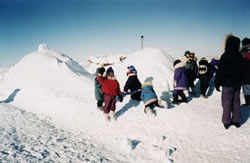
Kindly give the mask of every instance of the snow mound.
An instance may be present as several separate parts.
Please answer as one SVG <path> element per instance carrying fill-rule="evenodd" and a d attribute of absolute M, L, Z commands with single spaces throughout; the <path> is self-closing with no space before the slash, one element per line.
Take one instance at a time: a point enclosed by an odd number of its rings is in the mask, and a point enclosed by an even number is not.
<path fill-rule="evenodd" d="M 20 89 L 17 100 L 19 99 L 22 104 L 26 102 L 26 104 L 34 102 L 38 105 L 43 102 L 40 101 L 42 100 L 56 101 L 51 98 L 52 96 L 58 98 L 66 97 L 75 98 L 79 99 L 88 98 L 88 96 L 84 97 L 82 93 L 91 89 L 93 76 L 90 74 L 81 66 L 75 61 L 66 55 L 58 53 L 48 49 L 48 46 L 45 44 L 41 44 L 38 49 L 39 50 L 29 54 L 22 58 L 14 67 L 9 70 L 5 77 L 4 82 L 6 84 L 4 88 L 8 85 L 9 93 L 13 90 Z"/>
<path fill-rule="evenodd" d="M 123 56 L 124 58 L 122 61 L 114 63 L 115 64 L 104 66 L 107 68 L 110 66 L 114 67 L 115 74 L 122 87 L 121 86 L 122 89 L 125 84 L 127 78 L 126 74 L 128 70 L 127 67 L 131 65 L 134 65 L 138 72 L 138 77 L 141 82 L 142 83 L 146 81 L 148 81 L 152 82 L 155 87 L 156 90 L 160 93 L 164 91 L 168 91 L 172 88 L 173 72 L 173 58 L 169 55 L 166 54 L 163 50 L 156 48 L 146 48 L 144 49 L 139 51 L 133 54 L 125 56 Z M 94 73 L 95 73 L 96 68 L 99 67 L 101 62 L 100 61 L 98 62 L 94 62 L 85 66 L 86 70 L 93 74 Z M 111 63 L 114 59 L 110 56 L 107 56 L 107 57 L 102 59 L 107 63 Z M 98 60 L 99 56 L 94 59 L 93 55 L 90 60 Z M 112 58 L 112 60 L 111 61 L 108 59 Z"/>

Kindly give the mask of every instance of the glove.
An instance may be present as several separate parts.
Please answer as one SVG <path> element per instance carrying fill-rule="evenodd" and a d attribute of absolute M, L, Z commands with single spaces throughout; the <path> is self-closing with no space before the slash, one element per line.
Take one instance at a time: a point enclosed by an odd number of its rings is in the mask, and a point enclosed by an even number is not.
<path fill-rule="evenodd" d="M 98 71 L 98 73 L 103 74 L 105 72 L 105 68 L 103 67 L 101 67 Z"/>
<path fill-rule="evenodd" d="M 122 102 L 123 100 L 123 95 L 122 94 L 118 94 L 119 101 Z"/>
<path fill-rule="evenodd" d="M 216 89 L 219 93 L 220 91 L 220 86 L 215 86 Z"/>

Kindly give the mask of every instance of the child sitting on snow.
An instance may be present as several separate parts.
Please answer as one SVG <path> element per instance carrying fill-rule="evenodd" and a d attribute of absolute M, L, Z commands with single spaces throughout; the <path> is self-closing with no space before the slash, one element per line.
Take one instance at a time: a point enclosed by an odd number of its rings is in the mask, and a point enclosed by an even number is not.
<path fill-rule="evenodd" d="M 187 102 L 187 99 L 183 91 L 187 89 L 188 83 L 187 75 L 186 72 L 185 63 L 181 62 L 181 60 L 177 59 L 179 60 L 174 61 L 174 85 L 173 96 L 173 100 L 172 104 L 178 104 L 180 102 Z M 180 101 L 178 101 L 178 96 L 179 96 L 183 99 Z"/>
<path fill-rule="evenodd" d="M 98 76 L 98 80 L 102 85 L 102 91 L 104 95 L 104 104 L 105 102 L 104 110 L 104 114 L 106 119 L 109 120 L 111 119 L 116 120 L 115 112 L 116 104 L 116 96 L 118 95 L 120 102 L 122 102 L 122 94 L 120 90 L 119 84 L 114 75 L 114 71 L 113 71 L 112 67 L 107 68 L 106 77 L 103 77 L 103 72 L 104 74 L 105 70 L 103 67 L 99 69 Z"/>
<path fill-rule="evenodd" d="M 124 87 L 124 91 L 125 95 L 130 89 L 130 92 L 134 92 L 135 93 L 131 94 L 131 99 L 138 101 L 141 101 L 141 84 L 137 76 L 137 72 L 134 66 L 130 66 L 128 67 L 129 71 L 127 73 L 128 78 Z"/>
<path fill-rule="evenodd" d="M 143 84 L 142 87 L 141 97 L 143 102 L 144 102 L 145 107 L 144 112 L 147 114 L 156 115 L 155 110 L 154 112 L 154 108 L 157 106 L 158 107 L 164 107 L 160 102 L 160 100 L 158 100 L 157 96 L 153 88 L 153 87 L 152 83 L 148 82 L 147 82 Z"/>
<path fill-rule="evenodd" d="M 95 97 L 97 101 L 97 108 L 102 111 L 103 109 L 103 103 L 104 103 L 103 99 L 102 86 L 100 82 L 98 81 L 97 76 L 100 69 L 101 68 L 97 68 L 96 71 L 96 77 L 94 81 L 95 91 Z"/>

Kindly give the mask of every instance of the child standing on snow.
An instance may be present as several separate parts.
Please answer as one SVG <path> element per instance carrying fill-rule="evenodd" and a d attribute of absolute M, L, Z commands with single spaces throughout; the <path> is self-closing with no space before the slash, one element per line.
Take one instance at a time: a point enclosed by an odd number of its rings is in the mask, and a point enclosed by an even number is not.
<path fill-rule="evenodd" d="M 237 128 L 241 126 L 240 121 L 241 123 L 241 119 L 240 96 L 240 91 L 243 80 L 243 67 L 244 61 L 242 56 L 239 50 L 240 43 L 240 39 L 234 36 L 230 35 L 228 35 L 225 39 L 225 51 L 223 55 L 221 56 L 219 65 L 218 70 L 216 74 L 215 81 L 215 87 L 217 91 L 220 91 L 220 86 L 222 86 L 222 104 L 223 110 L 222 121 L 226 130 L 227 129 L 232 125 L 235 125 Z"/>
<path fill-rule="evenodd" d="M 146 114 L 155 115 L 156 117 L 156 114 L 154 110 L 154 109 L 156 106 L 159 107 L 164 107 L 160 102 L 160 100 L 158 100 L 157 96 L 153 88 L 153 87 L 152 83 L 148 82 L 147 82 L 143 84 L 142 87 L 141 97 L 143 102 L 144 102 L 145 107 L 144 111 Z"/>
<path fill-rule="evenodd" d="M 244 60 L 244 80 L 243 84 L 242 88 L 243 86 L 243 91 L 246 104 L 245 102 L 244 106 L 250 106 L 250 39 L 248 38 L 244 38 L 242 41 L 241 53 L 243 54 Z"/>
<path fill-rule="evenodd" d="M 187 102 L 187 99 L 183 91 L 187 89 L 188 82 L 187 79 L 186 71 L 185 67 L 185 63 L 181 62 L 181 60 L 177 59 L 179 60 L 174 61 L 174 82 L 173 99 L 172 104 L 178 104 L 180 102 Z M 178 101 L 178 96 L 179 96 L 183 99 L 180 101 Z"/>
<path fill-rule="evenodd" d="M 100 82 L 98 81 L 97 76 L 100 69 L 101 68 L 97 68 L 96 71 L 96 77 L 94 81 L 95 91 L 95 97 L 97 101 L 97 108 L 102 111 L 103 109 L 103 103 L 104 103 L 103 99 L 102 86 Z"/>
<path fill-rule="evenodd" d="M 128 67 L 129 71 L 127 73 L 128 78 L 124 87 L 124 91 L 125 95 L 128 91 L 129 90 L 131 92 L 136 92 L 133 94 L 131 94 L 131 99 L 138 101 L 141 101 L 141 93 L 140 88 L 141 90 L 141 84 L 137 76 L 137 72 L 134 66 L 130 66 Z"/>
<path fill-rule="evenodd" d="M 103 67 L 99 69 L 98 76 L 98 80 L 102 85 L 102 91 L 104 95 L 104 104 L 105 102 L 104 110 L 104 114 L 106 119 L 109 120 L 111 119 L 116 120 L 115 112 L 116 104 L 116 96 L 118 95 L 121 102 L 122 102 L 122 94 L 120 90 L 119 84 L 114 75 L 114 71 L 113 71 L 112 67 L 109 67 L 106 72 L 106 77 L 103 77 L 103 72 L 104 74 L 105 70 Z"/>
<path fill-rule="evenodd" d="M 208 62 L 206 58 L 204 56 L 199 62 L 198 73 L 200 74 L 198 75 L 200 82 L 200 91 L 201 97 L 206 98 L 207 98 L 206 93 L 209 86 L 210 79 L 211 79 L 213 74 L 212 71 L 215 72 L 217 69 L 210 64 Z"/>
<path fill-rule="evenodd" d="M 196 79 L 198 71 L 198 67 L 196 62 L 195 59 L 195 54 L 190 52 L 186 54 L 187 61 L 186 62 L 186 70 L 188 82 L 188 91 L 190 87 L 192 91 L 192 94 L 196 94 L 195 93 L 194 87 L 195 88 L 194 82 Z"/>

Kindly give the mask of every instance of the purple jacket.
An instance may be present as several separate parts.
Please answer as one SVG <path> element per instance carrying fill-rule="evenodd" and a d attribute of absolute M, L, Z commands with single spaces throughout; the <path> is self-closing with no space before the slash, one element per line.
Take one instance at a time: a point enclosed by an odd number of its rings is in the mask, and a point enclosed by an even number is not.
<path fill-rule="evenodd" d="M 186 90 L 188 85 L 188 81 L 186 72 L 185 63 L 179 62 L 181 63 L 176 64 L 174 67 L 175 70 L 174 75 L 174 90 Z"/>
<path fill-rule="evenodd" d="M 218 66 L 220 61 L 221 60 L 213 58 L 210 63 L 210 64 L 216 68 L 218 71 Z M 213 74 L 217 72 L 212 70 L 211 73 Z"/>

